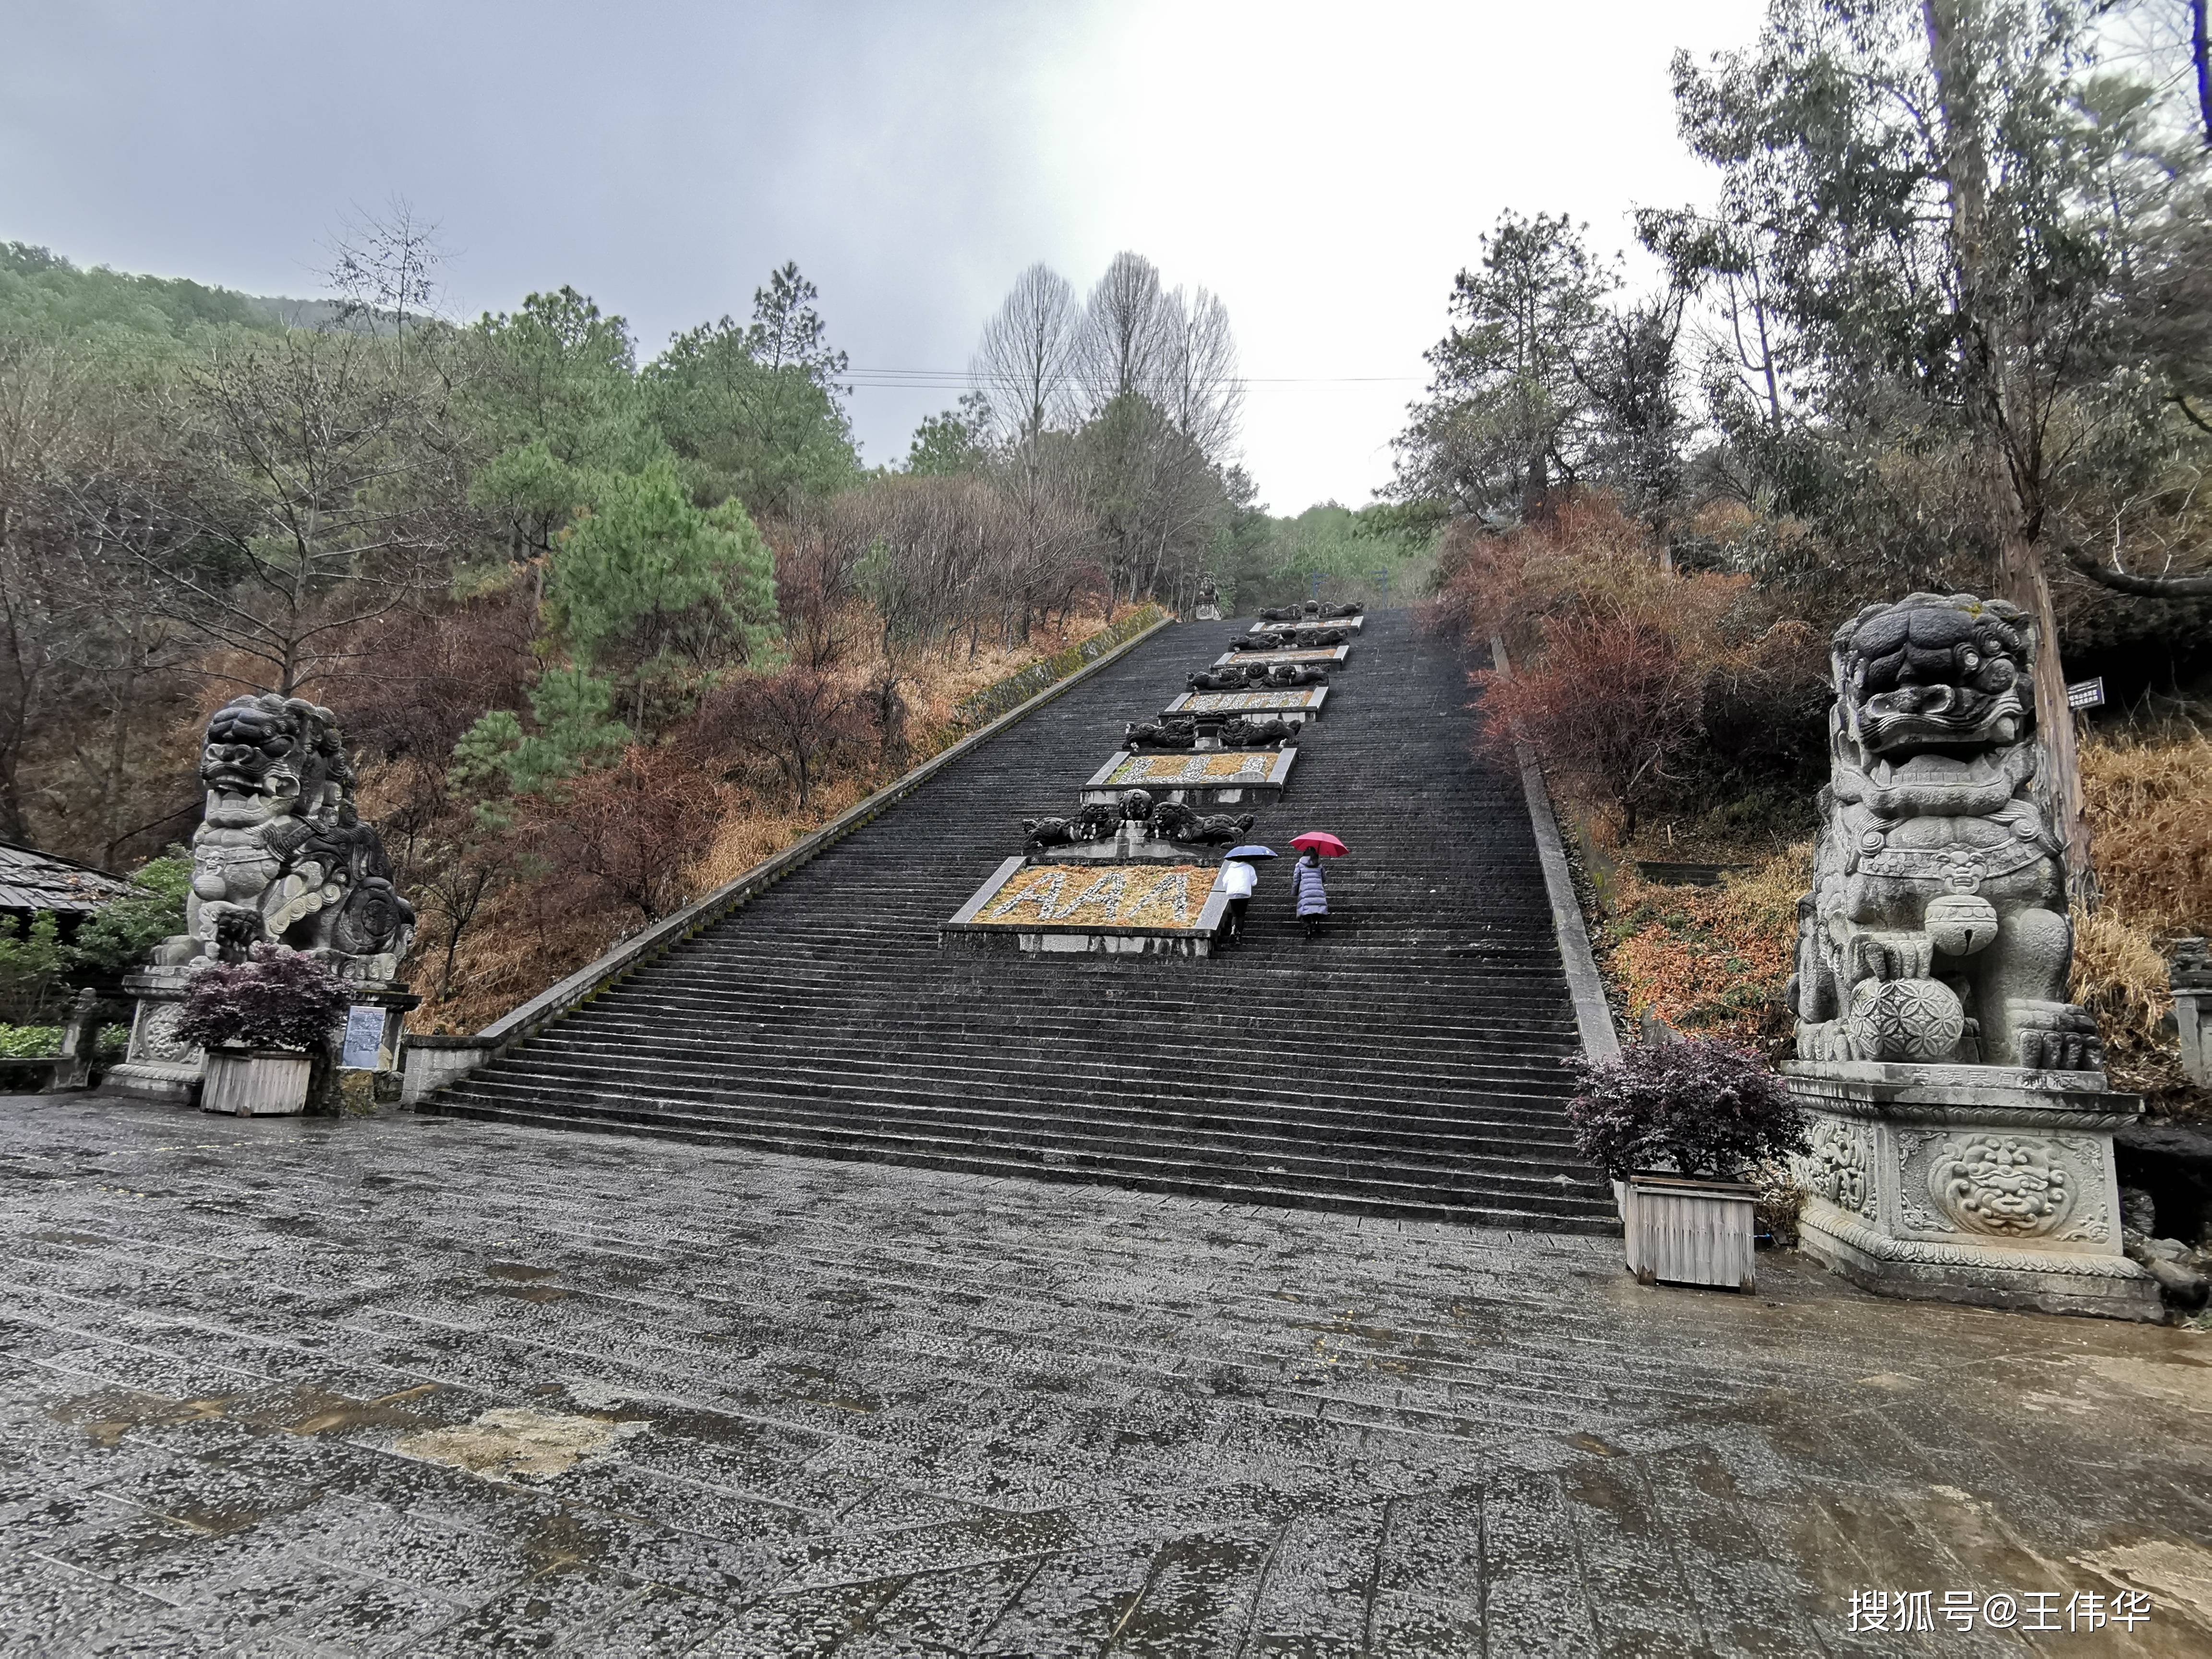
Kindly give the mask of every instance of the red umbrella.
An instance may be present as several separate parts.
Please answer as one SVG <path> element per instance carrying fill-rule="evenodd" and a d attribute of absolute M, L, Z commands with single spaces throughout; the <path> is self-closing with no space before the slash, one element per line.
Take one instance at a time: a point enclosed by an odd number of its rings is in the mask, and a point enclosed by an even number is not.
<path fill-rule="evenodd" d="M 1328 832 L 1305 832 L 1293 839 L 1289 844 L 1296 849 L 1315 851 L 1325 858 L 1348 855 L 1348 848 L 1338 838 Z"/>

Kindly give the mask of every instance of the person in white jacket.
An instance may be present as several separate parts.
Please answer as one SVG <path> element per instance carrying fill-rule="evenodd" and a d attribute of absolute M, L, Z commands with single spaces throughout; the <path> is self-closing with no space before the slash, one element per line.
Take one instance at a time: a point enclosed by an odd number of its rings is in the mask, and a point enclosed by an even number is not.
<path fill-rule="evenodd" d="M 1256 884 L 1257 873 L 1250 861 L 1233 857 L 1224 859 L 1214 884 L 1214 890 L 1229 895 L 1223 944 L 1237 943 L 1240 940 L 1243 921 Z"/>

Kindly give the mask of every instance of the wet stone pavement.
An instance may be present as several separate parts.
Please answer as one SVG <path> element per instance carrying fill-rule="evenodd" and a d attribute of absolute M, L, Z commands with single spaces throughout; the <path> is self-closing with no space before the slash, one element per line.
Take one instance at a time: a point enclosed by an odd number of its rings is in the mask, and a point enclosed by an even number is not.
<path fill-rule="evenodd" d="M 1170 1197 L 427 1120 L 241 1121 L 106 1100 L 0 1100 L 0 1654 L 890 1656 L 2212 1653 L 2212 1337 L 2177 1330 L 1879 1302 L 1787 1255 L 1764 1259 L 1759 1296 L 1639 1288 L 1619 1270 L 1618 1243 L 1249 1208 Z"/>

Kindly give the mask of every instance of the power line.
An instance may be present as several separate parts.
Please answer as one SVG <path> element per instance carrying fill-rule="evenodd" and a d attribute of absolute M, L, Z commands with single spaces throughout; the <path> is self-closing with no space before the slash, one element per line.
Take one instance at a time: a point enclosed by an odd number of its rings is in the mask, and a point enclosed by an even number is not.
<path fill-rule="evenodd" d="M 977 385 L 973 377 L 952 371 L 881 368 L 849 369 L 837 378 L 842 384 L 879 387 L 908 386 L 924 389 L 968 390 Z M 1245 376 L 1230 383 L 1237 386 L 1291 385 L 1421 384 L 1428 378 L 1422 375 L 1363 375 L 1356 376 Z M 1105 380 L 1069 377 L 1069 385 L 1094 390 L 1112 383 Z"/>

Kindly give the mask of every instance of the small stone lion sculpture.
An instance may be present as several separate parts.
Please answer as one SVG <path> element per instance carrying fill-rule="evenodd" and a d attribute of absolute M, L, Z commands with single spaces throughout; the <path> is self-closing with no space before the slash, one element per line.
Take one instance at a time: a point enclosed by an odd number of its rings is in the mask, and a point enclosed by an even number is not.
<path fill-rule="evenodd" d="M 1219 729 L 1219 739 L 1224 748 L 1249 749 L 1270 745 L 1291 746 L 1297 743 L 1302 724 L 1276 716 L 1261 719 L 1241 716 L 1224 721 Z"/>
<path fill-rule="evenodd" d="M 1797 1051 L 1802 1060 L 1983 1063 L 2056 1070 L 2097 1069 L 2102 1064 L 2094 1017 L 2065 1000 L 2071 949 L 2062 848 L 2037 793 L 2028 628 L 2014 606 L 1964 595 L 1913 594 L 1895 604 L 1869 606 L 1835 633 L 1832 653 L 1831 781 L 1819 797 L 1821 817 L 1812 890 L 1800 900 L 1797 966 L 1786 994 L 1798 1018 Z"/>
<path fill-rule="evenodd" d="M 1123 744 L 1127 749 L 1189 749 L 1194 747 L 1199 735 L 1196 721 L 1188 718 L 1170 717 L 1153 721 L 1129 722 L 1125 725 Z"/>
<path fill-rule="evenodd" d="M 1122 818 L 1119 806 L 1101 803 L 1088 804 L 1072 817 L 1050 817 L 1021 820 L 1026 844 L 1037 847 L 1090 842 L 1113 837 Z"/>
<path fill-rule="evenodd" d="M 1249 832 L 1256 820 L 1253 814 L 1205 816 L 1183 804 L 1170 801 L 1153 805 L 1148 816 L 1152 833 L 1167 840 L 1190 844 L 1228 843 Z"/>
<path fill-rule="evenodd" d="M 155 962 L 174 966 L 201 958 L 241 959 L 252 945 L 269 939 L 319 957 L 356 981 L 392 981 L 411 941 L 416 912 L 392 884 L 393 868 L 376 830 L 359 820 L 353 797 L 355 776 L 331 711 L 300 699 L 266 695 L 239 697 L 216 713 L 206 728 L 198 773 L 208 791 L 203 821 L 193 838 L 194 872 L 186 905 L 186 932 L 155 946 Z"/>

